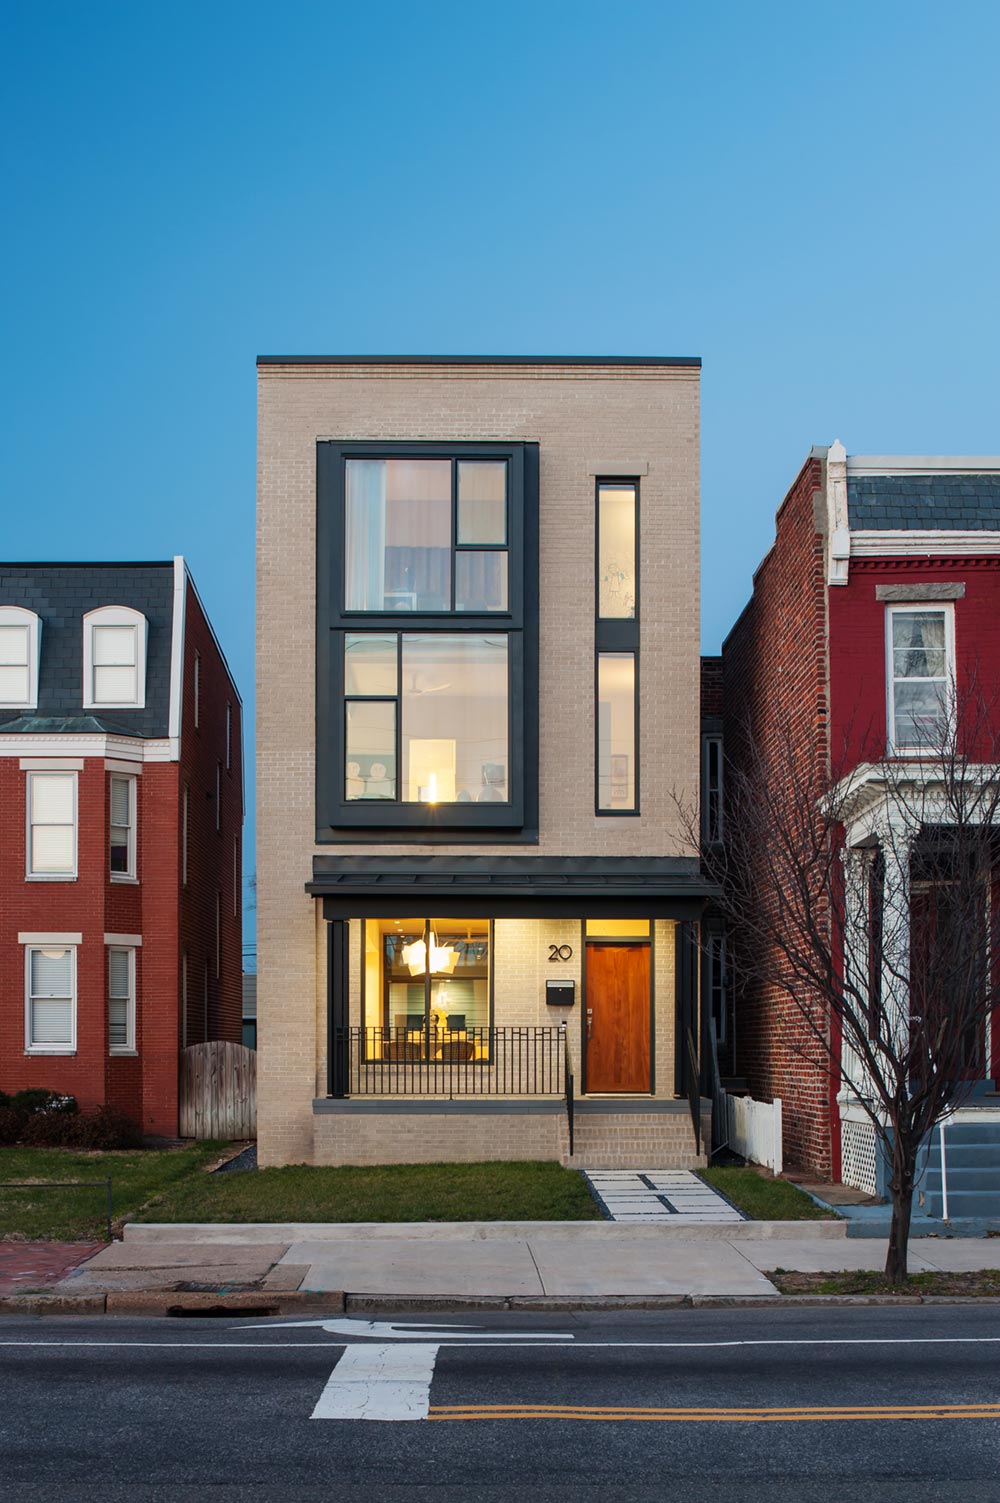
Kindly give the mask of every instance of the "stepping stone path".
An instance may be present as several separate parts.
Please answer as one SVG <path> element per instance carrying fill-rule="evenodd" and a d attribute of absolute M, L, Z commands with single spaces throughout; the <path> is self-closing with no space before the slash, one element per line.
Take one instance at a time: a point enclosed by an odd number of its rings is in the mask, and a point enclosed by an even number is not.
<path fill-rule="evenodd" d="M 597 1169 L 583 1172 L 600 1204 L 611 1220 L 618 1222 L 658 1222 L 680 1217 L 692 1222 L 709 1223 L 733 1223 L 748 1219 L 721 1195 L 690 1171 L 679 1170 L 614 1171 Z"/>

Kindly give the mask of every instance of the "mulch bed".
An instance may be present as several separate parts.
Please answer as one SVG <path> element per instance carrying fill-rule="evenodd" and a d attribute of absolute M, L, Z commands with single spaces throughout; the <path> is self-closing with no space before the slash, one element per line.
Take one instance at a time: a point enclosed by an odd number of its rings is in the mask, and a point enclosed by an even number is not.
<path fill-rule="evenodd" d="M 883 1273 L 868 1271 L 846 1272 L 769 1272 L 767 1276 L 782 1294 L 860 1295 L 921 1295 L 973 1297 L 1000 1297 L 1000 1268 L 970 1272 L 928 1272 L 910 1275 L 905 1285 L 896 1287 L 889 1284 Z"/>

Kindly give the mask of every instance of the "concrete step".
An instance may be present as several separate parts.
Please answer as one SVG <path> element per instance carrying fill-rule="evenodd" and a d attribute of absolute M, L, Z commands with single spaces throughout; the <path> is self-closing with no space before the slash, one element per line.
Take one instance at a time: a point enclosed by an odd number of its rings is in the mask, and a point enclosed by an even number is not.
<path fill-rule="evenodd" d="M 989 1191 L 955 1189 L 949 1181 L 948 1210 L 949 1219 L 969 1217 L 974 1218 L 1000 1218 L 1000 1188 Z M 923 1193 L 923 1205 L 919 1203 L 920 1190 L 914 1212 L 941 1218 L 944 1214 L 943 1197 L 938 1193 Z M 1000 1265 L 1000 1248 L 998 1248 L 996 1261 Z"/>
<path fill-rule="evenodd" d="M 948 1182 L 949 1196 L 957 1192 L 986 1192 L 1000 1194 L 1000 1169 L 968 1169 L 955 1171 L 949 1163 L 948 1170 Z M 942 1176 L 939 1170 L 929 1169 L 918 1181 L 917 1188 L 928 1194 L 939 1194 L 942 1189 Z"/>
<path fill-rule="evenodd" d="M 1000 1145 L 976 1143 L 953 1143 L 949 1140 L 946 1144 L 946 1160 L 949 1170 L 967 1168 L 991 1168 L 1000 1172 Z M 918 1162 L 930 1169 L 940 1169 L 940 1154 L 939 1146 L 928 1154 L 922 1155 Z"/>

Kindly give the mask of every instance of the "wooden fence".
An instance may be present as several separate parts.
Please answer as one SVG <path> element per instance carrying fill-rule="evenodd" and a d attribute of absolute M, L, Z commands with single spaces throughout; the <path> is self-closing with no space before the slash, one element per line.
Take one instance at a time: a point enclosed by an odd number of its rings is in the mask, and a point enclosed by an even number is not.
<path fill-rule="evenodd" d="M 256 1052 L 240 1044 L 226 1041 L 212 1041 L 185 1048 L 181 1054 L 180 1085 L 180 1136 L 201 1139 L 252 1139 L 256 1137 Z"/>

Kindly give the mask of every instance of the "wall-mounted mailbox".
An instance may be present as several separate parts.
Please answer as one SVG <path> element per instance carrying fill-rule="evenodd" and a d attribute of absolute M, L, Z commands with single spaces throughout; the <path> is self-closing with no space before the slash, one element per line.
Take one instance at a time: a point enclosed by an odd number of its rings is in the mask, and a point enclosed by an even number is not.
<path fill-rule="evenodd" d="M 547 1005 L 572 1006 L 575 1000 L 575 980 L 546 979 L 546 1001 Z"/>

